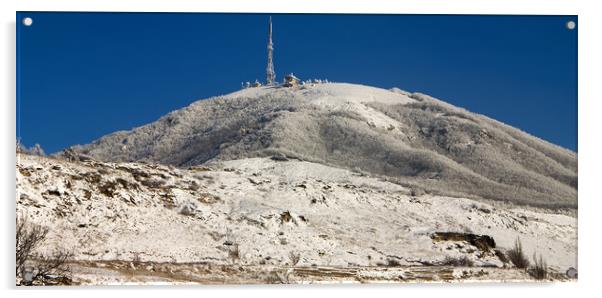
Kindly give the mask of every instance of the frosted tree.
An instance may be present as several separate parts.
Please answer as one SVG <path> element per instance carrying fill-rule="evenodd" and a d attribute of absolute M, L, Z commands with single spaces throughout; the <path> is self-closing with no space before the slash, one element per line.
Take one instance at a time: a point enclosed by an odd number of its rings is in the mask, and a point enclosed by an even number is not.
<path fill-rule="evenodd" d="M 16 152 L 27 152 L 27 151 L 26 147 L 22 144 L 22 142 L 20 138 L 17 138 L 16 143 Z"/>
<path fill-rule="evenodd" d="M 36 143 L 30 150 L 31 154 L 39 156 L 45 156 L 45 153 L 41 146 L 41 145 Z"/>

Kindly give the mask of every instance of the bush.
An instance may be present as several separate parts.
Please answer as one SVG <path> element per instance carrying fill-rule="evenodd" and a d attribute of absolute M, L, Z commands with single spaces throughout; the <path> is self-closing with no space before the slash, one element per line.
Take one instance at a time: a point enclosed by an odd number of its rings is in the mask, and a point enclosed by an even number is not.
<path fill-rule="evenodd" d="M 474 262 L 466 256 L 459 257 L 455 257 L 445 256 L 447 257 L 443 260 L 442 265 L 446 266 L 465 267 L 472 267 L 474 264 Z"/>
<path fill-rule="evenodd" d="M 33 147 L 29 148 L 26 148 L 22 142 L 20 138 L 18 138 L 16 142 L 16 152 L 18 153 L 22 153 L 35 155 L 40 156 L 46 156 L 45 152 L 41 146 L 41 145 L 36 143 Z"/>
<path fill-rule="evenodd" d="M 238 262 L 240 259 L 240 254 L 239 245 L 237 244 L 235 244 L 231 246 L 228 251 L 228 256 L 232 262 L 233 264 Z"/>
<path fill-rule="evenodd" d="M 291 272 L 289 271 L 277 272 L 279 271 L 271 271 L 267 276 L 265 280 L 267 284 L 289 284 L 291 283 L 290 278 Z"/>
<path fill-rule="evenodd" d="M 20 285 L 26 285 L 39 284 L 46 285 L 67 284 L 71 284 L 70 273 L 70 269 L 67 265 L 68 260 L 71 258 L 71 254 L 60 250 L 56 250 L 49 256 L 39 255 L 35 255 L 35 249 L 43 243 L 48 233 L 48 229 L 37 225 L 28 223 L 24 218 L 17 217 L 16 226 L 16 277 L 21 280 Z"/>
<path fill-rule="evenodd" d="M 45 152 L 41 146 L 41 145 L 36 143 L 29 151 L 31 152 L 31 154 L 39 156 L 46 156 Z"/>
<path fill-rule="evenodd" d="M 511 262 L 518 268 L 525 269 L 529 267 L 530 263 L 526 256 L 524 254 L 522 247 L 522 245 L 519 238 L 516 239 L 514 248 L 511 249 L 507 251 L 506 255 Z"/>
<path fill-rule="evenodd" d="M 388 267 L 397 267 L 401 266 L 400 262 L 394 259 L 387 259 L 387 261 L 385 265 Z"/>
<path fill-rule="evenodd" d="M 17 217 L 16 226 L 16 273 L 19 277 L 24 268 L 25 262 L 32 257 L 33 252 L 44 240 L 48 232 L 48 229 L 37 225 L 31 225 L 24 219 Z"/>
<path fill-rule="evenodd" d="M 297 265 L 300 260 L 300 253 L 289 252 L 289 258 L 291 262 L 291 266 L 293 266 Z"/>
<path fill-rule="evenodd" d="M 533 255 L 534 265 L 529 269 L 529 274 L 536 279 L 540 280 L 545 279 L 547 278 L 548 272 L 547 264 L 541 255 L 540 254 L 539 259 L 538 259 L 536 254 Z"/>
<path fill-rule="evenodd" d="M 61 250 L 56 249 L 50 256 L 38 256 L 35 260 L 35 264 L 33 270 L 33 275 L 32 282 L 36 281 L 44 285 L 71 284 L 71 268 L 67 265 L 68 261 L 72 258 L 72 254 Z"/>

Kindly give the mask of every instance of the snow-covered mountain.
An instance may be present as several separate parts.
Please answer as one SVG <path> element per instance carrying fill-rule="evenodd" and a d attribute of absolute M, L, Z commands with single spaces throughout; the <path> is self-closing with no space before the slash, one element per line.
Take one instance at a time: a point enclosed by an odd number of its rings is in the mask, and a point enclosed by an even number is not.
<path fill-rule="evenodd" d="M 527 257 L 535 253 L 547 260 L 552 277 L 561 279 L 568 267 L 577 267 L 577 158 L 576 154 L 484 116 L 469 112 L 423 94 L 340 83 L 324 83 L 291 87 L 250 87 L 228 95 L 200 100 L 144 126 L 107 135 L 90 144 L 73 147 L 49 158 L 18 152 L 16 165 L 17 213 L 27 221 L 49 228 L 48 239 L 38 252 L 44 254 L 56 249 L 73 252 L 74 282 L 88 284 L 134 282 L 179 282 L 214 283 L 348 281 L 363 282 L 434 280 L 524 280 L 532 277 L 508 262 L 505 253 L 520 239 Z"/>
<path fill-rule="evenodd" d="M 76 152 L 105 162 L 146 162 L 166 164 L 184 168 L 216 161 L 223 161 L 257 157 L 283 157 L 345 169 L 386 180 L 408 188 L 417 193 L 427 192 L 432 194 L 490 199 L 551 208 L 577 208 L 577 154 L 486 117 L 469 112 L 423 94 L 405 92 L 396 88 L 389 90 L 359 85 L 340 83 L 325 83 L 291 88 L 275 87 L 248 88 L 230 94 L 197 101 L 187 107 L 170 113 L 153 123 L 127 131 L 120 131 L 103 137 L 90 144 L 71 147 Z"/>

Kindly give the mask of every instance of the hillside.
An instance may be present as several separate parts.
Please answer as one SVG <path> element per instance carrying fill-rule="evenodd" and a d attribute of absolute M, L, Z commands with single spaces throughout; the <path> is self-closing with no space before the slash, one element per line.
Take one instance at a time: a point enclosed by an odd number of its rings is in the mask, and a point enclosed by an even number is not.
<path fill-rule="evenodd" d="M 577 267 L 577 221 L 576 217 L 500 204 L 486 204 L 469 199 L 430 195 L 412 195 L 411 190 L 394 183 L 346 170 L 306 161 L 253 158 L 213 162 L 209 165 L 183 169 L 167 165 L 86 161 L 69 161 L 18 153 L 16 169 L 17 214 L 50 229 L 47 240 L 39 252 L 44 254 L 57 249 L 73 252 L 74 282 L 86 284 L 138 282 L 182 282 L 221 283 L 274 282 L 274 272 L 290 273 L 291 282 L 333 281 L 350 280 L 356 282 L 381 281 L 480 280 L 522 280 L 530 278 L 523 270 L 517 270 L 498 256 L 498 252 L 511 248 L 517 238 L 521 238 L 527 257 L 536 252 L 547 260 L 551 272 L 563 274 L 568 267 Z M 456 233 L 450 239 L 440 236 L 448 232 Z M 465 258 L 470 261 L 459 264 L 451 262 Z"/>
<path fill-rule="evenodd" d="M 343 83 L 329 83 L 302 86 L 295 88 L 265 87 L 244 89 L 230 94 L 197 101 L 182 109 L 174 111 L 152 123 L 126 131 L 120 131 L 103 137 L 90 144 L 71 147 L 74 152 L 107 162 L 144 162 L 165 164 L 183 168 L 212 162 L 276 156 L 345 169 L 390 181 L 418 193 L 426 192 L 436 195 L 490 199 L 549 208 L 577 208 L 577 154 L 486 117 L 469 112 L 423 94 L 405 92 L 395 88 L 390 90 Z"/>

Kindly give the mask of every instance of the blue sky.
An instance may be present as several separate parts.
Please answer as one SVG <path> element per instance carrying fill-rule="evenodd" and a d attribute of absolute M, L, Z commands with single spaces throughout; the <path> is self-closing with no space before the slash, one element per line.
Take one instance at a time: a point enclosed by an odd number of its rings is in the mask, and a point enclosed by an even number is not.
<path fill-rule="evenodd" d="M 239 90 L 242 81 L 265 80 L 267 14 L 121 13 L 65 13 L 17 12 L 17 134 L 28 147 L 39 142 L 47 152 L 54 152 L 74 144 L 84 144 L 111 132 L 128 129 L 148 123 L 173 110 L 186 106 L 196 100 Z M 272 14 L 274 26 L 275 66 L 278 80 L 291 71 L 301 78 L 326 78 L 332 81 L 358 83 L 386 88 L 394 87 L 428 94 L 471 111 L 486 115 L 571 150 L 577 151 L 577 30 L 567 30 L 566 21 L 578 21 L 576 16 L 358 15 L 334 15 Z M 25 16 L 33 19 L 32 26 L 24 26 L 21 21 Z"/>

